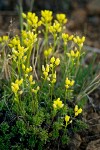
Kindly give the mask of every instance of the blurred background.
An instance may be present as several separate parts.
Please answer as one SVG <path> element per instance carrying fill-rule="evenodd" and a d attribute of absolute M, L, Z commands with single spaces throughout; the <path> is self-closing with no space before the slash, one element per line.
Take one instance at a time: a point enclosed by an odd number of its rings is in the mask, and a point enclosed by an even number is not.
<path fill-rule="evenodd" d="M 86 45 L 100 49 L 100 0 L 0 0 L 0 36 L 4 34 L 9 34 L 7 33 L 13 31 L 16 35 L 19 31 L 19 6 L 22 1 L 23 10 L 24 12 L 33 11 L 37 13 L 38 14 L 40 14 L 40 11 L 46 9 L 51 10 L 55 13 L 64 13 L 66 14 L 69 21 L 68 22 L 66 25 L 69 32 L 80 35 L 85 35 L 86 37 Z"/>

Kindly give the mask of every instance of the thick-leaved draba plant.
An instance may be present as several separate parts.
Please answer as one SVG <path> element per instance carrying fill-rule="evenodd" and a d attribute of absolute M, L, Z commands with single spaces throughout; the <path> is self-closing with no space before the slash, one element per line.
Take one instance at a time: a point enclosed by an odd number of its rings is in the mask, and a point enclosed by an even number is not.
<path fill-rule="evenodd" d="M 0 42 L 2 50 L 1 53 L 1 59 L 0 63 L 3 67 L 1 69 L 1 73 L 6 81 L 2 83 L 2 87 L 3 92 L 0 105 L 1 105 L 0 109 L 1 113 L 0 136 L 1 134 L 0 140 L 1 150 L 11 149 L 28 150 L 37 149 L 39 150 L 49 148 L 54 146 L 56 150 L 58 143 L 63 147 L 67 145 L 74 133 L 78 131 L 83 130 L 86 126 L 82 120 L 82 114 L 83 110 L 81 102 L 84 97 L 95 87 L 96 88 L 100 82 L 98 76 L 91 82 L 87 83 L 84 87 L 84 81 L 85 77 L 83 73 L 81 77 L 83 81 L 81 84 L 78 79 L 80 74 L 80 67 L 82 70 L 82 59 L 85 55 L 82 49 L 86 37 L 80 37 L 76 35 L 69 35 L 66 31 L 66 27 L 67 19 L 65 14 L 57 14 L 54 20 L 53 16 L 52 11 L 46 10 L 42 10 L 40 19 L 35 13 L 29 12 L 26 14 L 22 12 L 23 21 L 23 29 L 20 34 L 15 36 L 11 38 L 7 36 L 0 37 Z M 54 139 L 55 143 L 52 142 Z"/>

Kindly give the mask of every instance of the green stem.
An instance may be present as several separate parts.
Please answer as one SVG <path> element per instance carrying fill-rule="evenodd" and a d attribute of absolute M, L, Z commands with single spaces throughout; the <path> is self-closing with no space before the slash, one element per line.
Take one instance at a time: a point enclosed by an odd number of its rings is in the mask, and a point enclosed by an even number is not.
<path fill-rule="evenodd" d="M 52 98 L 54 87 L 54 83 L 52 83 L 51 86 L 51 100 L 52 102 Z M 54 73 L 54 67 L 52 67 L 52 77 Z"/>
<path fill-rule="evenodd" d="M 51 101 L 52 103 L 52 98 L 53 94 L 54 84 L 52 84 L 51 87 Z"/>
<path fill-rule="evenodd" d="M 27 62 L 26 66 L 29 67 L 30 63 L 30 60 L 32 49 L 31 45 L 28 51 L 27 58 Z"/>
<path fill-rule="evenodd" d="M 54 43 L 53 50 L 53 54 L 55 52 L 56 44 L 56 36 L 55 33 L 53 37 L 54 39 Z"/>
<path fill-rule="evenodd" d="M 48 24 L 46 24 L 45 30 L 46 28 L 45 33 L 45 50 L 48 46 Z"/>
<path fill-rule="evenodd" d="M 22 32 L 23 28 L 23 19 L 22 15 L 23 11 L 23 5 L 22 7 L 23 0 L 19 0 L 19 11 L 20 23 L 20 28 Z"/>
<path fill-rule="evenodd" d="M 34 4 L 34 0 L 31 0 L 30 5 L 30 10 L 28 11 L 32 12 L 32 9 Z"/>
<path fill-rule="evenodd" d="M 38 110 L 38 101 L 37 92 L 35 95 L 35 101 L 36 99 L 35 104 L 35 109 L 36 111 L 35 112 L 39 111 Z"/>

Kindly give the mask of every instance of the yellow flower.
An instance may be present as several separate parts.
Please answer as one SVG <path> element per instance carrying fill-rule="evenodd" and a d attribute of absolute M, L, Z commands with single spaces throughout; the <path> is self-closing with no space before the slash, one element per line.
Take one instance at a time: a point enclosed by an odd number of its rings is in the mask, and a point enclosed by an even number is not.
<path fill-rule="evenodd" d="M 44 52 L 44 56 L 47 57 L 48 55 L 48 51 L 46 49 Z"/>
<path fill-rule="evenodd" d="M 78 116 L 78 112 L 75 112 L 75 116 Z"/>
<path fill-rule="evenodd" d="M 26 73 L 29 73 L 30 72 L 30 68 L 26 68 Z"/>
<path fill-rule="evenodd" d="M 55 57 L 52 57 L 50 60 L 51 63 L 53 64 L 55 61 Z"/>
<path fill-rule="evenodd" d="M 23 90 L 19 91 L 19 94 L 22 95 L 23 91 L 21 91 Z"/>
<path fill-rule="evenodd" d="M 36 88 L 38 92 L 40 89 L 40 87 L 38 85 L 37 88 Z"/>
<path fill-rule="evenodd" d="M 70 86 L 73 86 L 75 82 L 73 79 L 71 82 L 70 80 Z"/>
<path fill-rule="evenodd" d="M 57 105 L 55 104 L 53 104 L 53 108 L 56 109 L 57 107 Z"/>
<path fill-rule="evenodd" d="M 64 41 L 68 40 L 69 35 L 65 33 L 62 33 L 62 38 Z"/>
<path fill-rule="evenodd" d="M 75 105 L 74 111 L 75 113 L 75 117 L 79 115 L 81 112 L 82 114 L 82 108 L 78 108 L 78 105 Z"/>
<path fill-rule="evenodd" d="M 64 24 L 67 22 L 67 19 L 65 14 L 57 14 L 56 17 L 59 22 L 59 23 Z"/>
<path fill-rule="evenodd" d="M 53 106 L 54 109 L 58 109 L 63 107 L 64 105 L 60 99 L 59 97 L 58 99 L 54 101 Z"/>
<path fill-rule="evenodd" d="M 56 71 L 53 75 L 53 78 L 57 79 L 56 78 Z"/>
<path fill-rule="evenodd" d="M 52 48 L 48 48 L 50 49 L 44 51 L 44 56 L 47 57 L 51 54 L 52 50 Z"/>
<path fill-rule="evenodd" d="M 61 26 L 59 22 L 57 21 L 55 21 L 52 26 L 49 27 L 50 34 L 51 32 L 53 35 L 57 35 L 55 34 L 61 32 Z"/>
<path fill-rule="evenodd" d="M 47 63 L 45 68 L 43 64 L 42 67 L 43 74 L 46 80 L 48 77 L 49 69 L 49 65 Z"/>
<path fill-rule="evenodd" d="M 82 47 L 85 40 L 85 39 L 84 35 L 81 39 L 79 36 L 77 36 L 73 38 L 73 41 L 77 44 L 79 44 L 77 45 L 81 48 Z"/>
<path fill-rule="evenodd" d="M 48 75 L 48 72 L 44 71 L 43 74 L 45 77 L 46 79 Z"/>
<path fill-rule="evenodd" d="M 23 58 L 23 62 L 25 62 L 27 58 L 27 56 L 24 56 Z"/>
<path fill-rule="evenodd" d="M 25 77 L 28 77 L 28 74 L 26 72 Z"/>
<path fill-rule="evenodd" d="M 60 109 L 61 108 L 65 105 L 62 103 L 63 102 L 59 100 L 57 103 L 57 105 Z"/>
<path fill-rule="evenodd" d="M 33 76 L 31 75 L 30 75 L 29 80 L 30 84 L 33 80 Z"/>
<path fill-rule="evenodd" d="M 58 57 L 55 61 L 55 65 L 58 66 L 60 63 L 60 59 Z"/>
<path fill-rule="evenodd" d="M 29 69 L 30 73 L 32 71 L 32 67 L 30 65 Z"/>
<path fill-rule="evenodd" d="M 68 40 L 72 40 L 74 36 L 72 35 L 70 35 L 68 39 Z"/>
<path fill-rule="evenodd" d="M 46 67 L 45 71 L 48 72 L 49 72 L 49 66 L 50 65 L 46 64 Z"/>
<path fill-rule="evenodd" d="M 78 109 L 78 114 L 82 113 L 82 109 L 80 109 L 82 108 Z"/>
<path fill-rule="evenodd" d="M 63 40 L 65 45 L 66 45 L 68 41 L 72 40 L 74 36 L 73 35 L 69 35 L 66 33 L 62 33 L 62 38 Z"/>
<path fill-rule="evenodd" d="M 19 85 L 19 86 L 23 83 L 23 79 L 20 80 L 16 79 L 15 83 Z"/>
<path fill-rule="evenodd" d="M 40 87 L 38 85 L 36 89 L 32 89 L 32 92 L 35 94 L 37 94 L 38 90 L 39 92 Z"/>
<path fill-rule="evenodd" d="M 26 14 L 24 13 L 22 13 L 22 17 L 25 18 L 26 18 Z"/>
<path fill-rule="evenodd" d="M 56 81 L 56 79 L 52 79 L 51 83 L 53 83 L 53 85 Z"/>
<path fill-rule="evenodd" d="M 70 87 L 67 85 L 65 85 L 66 89 L 68 89 Z"/>
<path fill-rule="evenodd" d="M 26 21 L 29 27 L 31 26 L 33 29 L 33 31 L 36 31 L 37 28 L 39 28 L 37 27 L 41 25 L 41 21 L 39 21 L 38 16 L 35 15 L 37 14 L 30 12 L 28 12 L 27 15 L 24 13 L 22 13 L 22 16 Z"/>
<path fill-rule="evenodd" d="M 75 105 L 74 111 L 77 112 L 78 110 L 78 105 Z"/>
<path fill-rule="evenodd" d="M 43 25 L 47 24 L 51 23 L 51 22 L 53 18 L 52 13 L 52 11 L 46 10 L 42 10 L 41 13 L 41 18 L 42 24 L 45 24 Z"/>
<path fill-rule="evenodd" d="M 51 83 L 53 83 L 53 85 L 56 81 L 56 70 L 55 73 L 51 75 L 48 76 L 51 77 Z"/>
<path fill-rule="evenodd" d="M 70 120 L 70 116 L 67 115 L 65 116 L 66 126 L 71 123 L 72 123 L 72 120 Z"/>
<path fill-rule="evenodd" d="M 70 80 L 67 78 L 66 77 L 65 83 L 66 85 L 70 85 Z"/>
<path fill-rule="evenodd" d="M 50 64 L 51 69 L 53 66 L 53 64 Z"/>
<path fill-rule="evenodd" d="M 80 52 L 78 51 L 76 51 L 75 57 L 76 57 L 80 56 Z"/>
<path fill-rule="evenodd" d="M 26 65 L 22 64 L 22 69 L 25 70 L 25 66 Z"/>
<path fill-rule="evenodd" d="M 42 67 L 42 71 L 45 71 L 45 68 L 43 64 Z"/>
<path fill-rule="evenodd" d="M 74 85 L 74 80 L 70 80 L 69 81 L 68 76 L 65 81 L 65 85 L 66 89 L 67 89 L 72 86 Z"/>
<path fill-rule="evenodd" d="M 70 118 L 70 116 L 66 115 L 65 117 L 65 121 L 68 122 L 69 122 Z"/>
<path fill-rule="evenodd" d="M 23 79 L 18 80 L 17 78 L 14 84 L 12 81 L 11 85 L 11 88 L 14 93 L 16 94 L 18 92 L 19 88 L 19 86 L 23 83 Z"/>
<path fill-rule="evenodd" d="M 75 54 L 73 50 L 71 50 L 70 54 L 73 58 L 75 55 Z"/>
<path fill-rule="evenodd" d="M 0 42 L 3 47 L 4 43 L 5 45 L 6 43 L 9 39 L 9 37 L 7 36 L 4 36 L 0 37 Z"/>
<path fill-rule="evenodd" d="M 80 52 L 77 50 L 75 53 L 74 50 L 71 50 L 70 53 L 67 53 L 68 57 L 74 57 L 72 58 L 79 57 L 80 56 Z"/>

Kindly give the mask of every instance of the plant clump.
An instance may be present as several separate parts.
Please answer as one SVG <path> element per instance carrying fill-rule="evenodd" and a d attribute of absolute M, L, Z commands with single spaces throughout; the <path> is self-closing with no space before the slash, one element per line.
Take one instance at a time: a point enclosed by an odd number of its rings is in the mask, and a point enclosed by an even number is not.
<path fill-rule="evenodd" d="M 7 36 L 0 37 L 0 42 L 2 49 L 1 53 L 2 57 L 2 61 L 0 62 L 3 66 L 3 71 L 1 67 L 1 73 L 5 74 L 6 82 L 2 82 L 2 86 L 3 92 L 0 104 L 0 110 L 3 114 L 1 112 L 0 131 L 0 144 L 1 150 L 10 149 L 39 149 L 37 150 L 45 149 L 54 139 L 56 142 L 54 146 L 57 149 L 57 144 L 61 144 L 62 147 L 66 146 L 75 132 L 75 127 L 77 130 L 77 132 L 82 130 L 86 127 L 85 123 L 82 127 L 77 125 L 77 122 L 82 122 L 83 124 L 82 118 L 83 106 L 81 102 L 82 100 L 91 89 L 89 88 L 86 90 L 87 85 L 83 88 L 81 93 L 81 89 L 84 83 L 79 83 L 80 68 L 82 68 L 82 60 L 84 53 L 82 49 L 85 39 L 85 37 L 80 37 L 76 35 L 70 35 L 67 33 L 65 31 L 67 19 L 65 14 L 57 14 L 54 20 L 52 11 L 46 10 L 42 10 L 40 19 L 35 13 L 29 12 L 26 14 L 22 12 L 22 16 L 24 20 L 23 25 L 23 29 L 20 35 L 21 36 L 17 35 L 11 38 Z M 92 88 L 95 82 L 91 82 L 91 88 Z M 86 77 L 82 76 L 80 77 L 84 79 Z M 5 59 L 7 63 L 5 67 Z"/>

